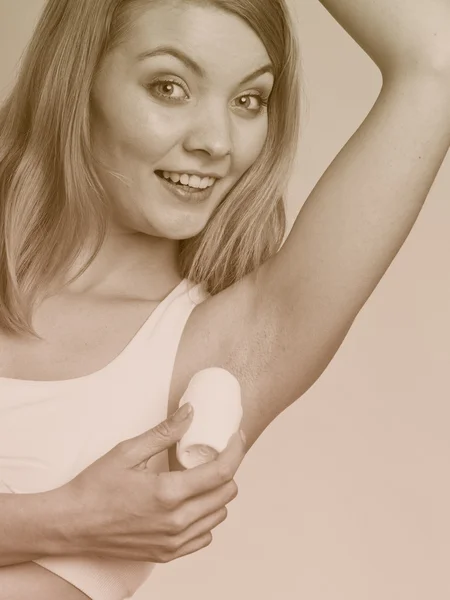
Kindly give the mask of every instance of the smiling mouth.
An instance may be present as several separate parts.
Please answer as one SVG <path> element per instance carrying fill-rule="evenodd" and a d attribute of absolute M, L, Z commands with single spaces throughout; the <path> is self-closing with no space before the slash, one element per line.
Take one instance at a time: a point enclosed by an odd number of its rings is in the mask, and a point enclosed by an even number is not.
<path fill-rule="evenodd" d="M 170 183 L 182 188 L 195 192 L 212 188 L 216 181 L 214 177 L 205 176 L 204 178 L 197 175 L 191 175 L 187 173 L 180 173 L 156 170 L 155 173 L 158 177 Z"/>
<path fill-rule="evenodd" d="M 156 175 L 164 188 L 168 191 L 179 201 L 190 204 L 201 204 L 209 199 L 215 186 L 217 179 L 210 177 L 200 177 L 195 175 L 172 173 L 164 171 L 155 171 Z"/>

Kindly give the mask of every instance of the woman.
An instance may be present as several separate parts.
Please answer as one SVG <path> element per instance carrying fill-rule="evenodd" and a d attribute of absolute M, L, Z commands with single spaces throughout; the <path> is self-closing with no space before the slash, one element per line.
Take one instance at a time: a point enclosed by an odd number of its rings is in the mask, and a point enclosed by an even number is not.
<path fill-rule="evenodd" d="M 408 0 L 321 0 L 323 4 L 377 63 L 383 73 L 383 89 L 367 119 L 334 161 L 308 199 L 283 247 L 279 250 L 284 230 L 282 198 L 297 132 L 298 99 L 296 47 L 283 0 L 184 1 L 50 0 L 32 41 L 17 84 L 1 113 L 2 281 L 1 340 L 2 455 L 10 458 L 0 467 L 4 493 L 0 497 L 2 528 L 0 582 L 14 600 L 27 596 L 37 583 L 45 598 L 122 598 L 134 592 L 150 573 L 144 561 L 166 562 L 210 544 L 212 529 L 226 518 L 225 506 L 236 494 L 233 476 L 245 453 L 237 436 L 218 460 L 187 472 L 164 473 L 163 452 L 185 432 L 190 420 L 161 422 L 165 412 L 172 414 L 193 373 L 210 366 L 221 366 L 238 376 L 243 392 L 244 426 L 247 450 L 276 416 L 305 392 L 325 369 L 361 309 L 408 235 L 450 145 L 450 11 L 444 0 L 412 3 Z M 30 433 L 52 418 L 53 430 L 28 446 Z M 198 285 L 189 291 L 187 279 Z M 172 455 L 170 468 L 179 468 Z"/>

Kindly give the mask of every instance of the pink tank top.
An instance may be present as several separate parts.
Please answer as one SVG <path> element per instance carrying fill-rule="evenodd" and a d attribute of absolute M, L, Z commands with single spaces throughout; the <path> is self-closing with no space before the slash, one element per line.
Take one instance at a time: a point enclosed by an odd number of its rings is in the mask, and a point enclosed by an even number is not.
<path fill-rule="evenodd" d="M 167 417 L 169 393 L 175 359 L 181 336 L 192 310 L 207 297 L 201 286 L 194 286 L 184 279 L 157 307 L 124 350 L 110 364 L 98 371 L 80 378 L 57 381 L 35 381 L 0 378 L 0 493 L 31 493 L 48 491 L 64 484 L 122 441 L 136 436 L 157 425 Z M 65 579 L 94 600 L 124 600 L 132 596 L 150 575 L 155 564 L 113 559 L 89 559 L 78 557 L 45 557 L 34 562 Z M 155 472 L 168 471 L 167 450 L 153 458 L 149 465 Z"/>

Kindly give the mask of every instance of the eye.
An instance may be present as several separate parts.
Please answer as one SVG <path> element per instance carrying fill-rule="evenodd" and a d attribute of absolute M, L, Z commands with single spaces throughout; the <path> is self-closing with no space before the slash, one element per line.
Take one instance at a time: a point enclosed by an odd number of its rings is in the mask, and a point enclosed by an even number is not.
<path fill-rule="evenodd" d="M 188 96 L 187 92 L 181 84 L 177 82 L 169 80 L 160 80 L 152 83 L 148 88 L 154 96 L 173 101 L 180 101 L 187 100 Z"/>
<path fill-rule="evenodd" d="M 268 103 L 268 99 L 259 94 L 260 93 L 244 94 L 235 99 L 235 104 L 236 108 L 241 109 L 250 113 L 259 114 L 264 111 Z"/>

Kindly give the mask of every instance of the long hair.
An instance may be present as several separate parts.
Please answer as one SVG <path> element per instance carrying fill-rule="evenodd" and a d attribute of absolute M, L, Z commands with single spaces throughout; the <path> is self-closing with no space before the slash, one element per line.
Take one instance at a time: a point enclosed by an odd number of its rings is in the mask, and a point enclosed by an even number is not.
<path fill-rule="evenodd" d="M 157 0 L 48 0 L 24 55 L 14 87 L 0 109 L 0 328 L 10 333 L 38 336 L 32 326 L 33 309 L 87 248 L 89 257 L 72 281 L 79 277 L 92 263 L 104 243 L 108 225 L 108 204 L 105 191 L 96 172 L 90 132 L 90 99 L 93 83 L 104 58 L 126 35 L 138 10 Z M 286 230 L 284 195 L 297 141 L 300 103 L 298 46 L 285 0 L 192 0 L 214 5 L 245 20 L 261 39 L 273 64 L 275 81 L 268 108 L 268 134 L 261 154 L 217 208 L 202 232 L 193 238 L 180 242 L 180 275 L 202 285 L 209 293 L 216 294 L 254 270 L 280 249 Z"/>

